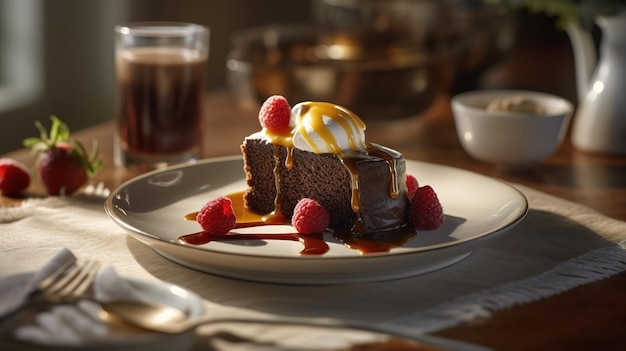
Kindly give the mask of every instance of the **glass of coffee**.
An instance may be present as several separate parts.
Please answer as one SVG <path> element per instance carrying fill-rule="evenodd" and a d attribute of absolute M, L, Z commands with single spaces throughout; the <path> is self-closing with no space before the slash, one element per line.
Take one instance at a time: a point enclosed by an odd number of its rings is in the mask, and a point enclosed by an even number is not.
<path fill-rule="evenodd" d="M 118 166 L 135 166 L 146 169 L 151 169 L 200 158 L 202 150 L 203 114 L 203 98 L 206 78 L 205 73 L 209 51 L 209 28 L 196 24 L 168 22 L 146 22 L 115 26 L 116 99 L 117 127 L 115 161 Z"/>

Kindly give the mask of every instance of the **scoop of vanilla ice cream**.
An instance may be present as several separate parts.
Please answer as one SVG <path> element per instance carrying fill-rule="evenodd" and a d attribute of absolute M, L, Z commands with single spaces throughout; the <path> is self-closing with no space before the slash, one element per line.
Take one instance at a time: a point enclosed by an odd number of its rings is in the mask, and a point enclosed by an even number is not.
<path fill-rule="evenodd" d="M 299 149 L 319 154 L 326 153 L 342 154 L 349 150 L 366 151 L 365 136 L 365 125 L 359 117 L 348 109 L 330 103 L 320 102 L 303 102 L 295 105 L 292 109 L 291 119 L 294 124 L 293 145 Z"/>

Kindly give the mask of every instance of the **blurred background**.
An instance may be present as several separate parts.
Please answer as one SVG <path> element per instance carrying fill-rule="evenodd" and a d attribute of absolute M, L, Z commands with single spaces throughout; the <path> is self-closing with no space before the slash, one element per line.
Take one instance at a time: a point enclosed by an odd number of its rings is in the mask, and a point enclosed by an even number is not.
<path fill-rule="evenodd" d="M 242 105 L 255 109 L 254 104 L 273 93 L 293 94 L 293 99 L 325 99 L 348 106 L 360 114 L 404 117 L 422 112 L 436 96 L 480 88 L 499 87 L 529 89 L 558 94 L 576 103 L 572 51 L 566 34 L 556 28 L 551 18 L 524 12 L 500 12 L 483 4 L 482 0 L 386 0 L 384 9 L 374 0 L 242 0 L 216 1 L 190 0 L 0 0 L 0 153 L 20 148 L 22 138 L 35 135 L 34 120 L 45 121 L 52 113 L 61 118 L 74 130 L 111 120 L 114 116 L 113 26 L 123 22 L 157 20 L 192 22 L 207 25 L 211 30 L 209 67 L 206 79 L 208 91 L 229 89 L 239 97 Z"/>

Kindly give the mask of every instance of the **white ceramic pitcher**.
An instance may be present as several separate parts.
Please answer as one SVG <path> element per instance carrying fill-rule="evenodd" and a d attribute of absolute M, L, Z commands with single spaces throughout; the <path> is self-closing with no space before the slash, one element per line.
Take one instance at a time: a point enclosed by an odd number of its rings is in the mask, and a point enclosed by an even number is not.
<path fill-rule="evenodd" d="M 576 80 L 578 96 L 578 106 L 572 128 L 572 141 L 575 147 L 584 151 L 615 154 L 626 154 L 626 10 L 616 15 L 598 17 L 596 21 L 602 33 L 599 49 L 599 61 L 597 57 L 595 44 L 589 32 L 584 30 L 577 25 L 568 25 L 567 30 L 573 48 L 576 72 Z"/>

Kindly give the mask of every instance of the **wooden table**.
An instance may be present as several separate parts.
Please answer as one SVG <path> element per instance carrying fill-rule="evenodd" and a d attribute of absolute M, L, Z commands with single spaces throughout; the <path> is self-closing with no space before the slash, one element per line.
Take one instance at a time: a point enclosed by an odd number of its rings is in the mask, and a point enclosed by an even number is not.
<path fill-rule="evenodd" d="M 489 165 L 478 162 L 468 156 L 462 148 L 456 134 L 448 97 L 443 95 L 423 116 L 381 125 L 369 121 L 367 134 L 368 140 L 393 147 L 404 153 L 405 158 L 448 165 L 523 184 L 554 195 L 583 204 L 615 219 L 626 220 L 626 157 L 587 154 L 574 150 L 568 140 L 550 159 L 520 173 L 501 173 Z M 580 287 L 551 298 L 495 313 L 492 317 L 474 321 L 437 333 L 442 336 L 464 340 L 501 350 L 626 350 L 626 272 L 604 281 Z M 224 92 L 214 92 L 207 97 L 206 142 L 204 149 L 206 157 L 238 154 L 240 143 L 243 137 L 259 129 L 255 111 L 237 107 L 232 97 Z M 75 133 L 75 137 L 89 145 L 92 138 L 99 141 L 105 167 L 94 180 L 112 189 L 136 175 L 137 171 L 113 167 L 113 136 L 114 124 L 111 122 Z M 2 156 L 18 159 L 30 165 L 33 160 L 28 150 L 19 150 Z M 29 190 L 29 196 L 43 195 L 42 187 L 35 182 Z M 2 198 L 1 205 L 14 204 L 16 200 Z"/>

